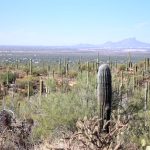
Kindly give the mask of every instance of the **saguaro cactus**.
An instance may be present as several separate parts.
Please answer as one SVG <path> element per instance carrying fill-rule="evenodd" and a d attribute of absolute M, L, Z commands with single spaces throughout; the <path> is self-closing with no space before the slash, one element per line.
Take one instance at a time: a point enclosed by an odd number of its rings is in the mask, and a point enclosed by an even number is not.
<path fill-rule="evenodd" d="M 69 64 L 67 62 L 66 67 L 66 77 L 68 77 L 69 71 Z"/>
<path fill-rule="evenodd" d="M 19 67 L 19 60 L 17 58 L 16 63 L 16 69 L 20 68 Z"/>
<path fill-rule="evenodd" d="M 118 64 L 116 59 L 115 64 L 116 71 L 118 68 Z"/>
<path fill-rule="evenodd" d="M 146 82 L 145 85 L 145 95 L 144 108 L 145 112 L 147 109 L 148 97 L 148 82 Z"/>
<path fill-rule="evenodd" d="M 98 72 L 98 68 L 100 63 L 99 56 L 99 52 L 98 54 L 96 64 L 96 72 Z"/>
<path fill-rule="evenodd" d="M 59 67 L 58 65 L 59 74 L 61 74 L 62 64 L 61 59 L 59 59 L 59 64 L 58 62 Z"/>
<path fill-rule="evenodd" d="M 89 62 L 87 62 L 87 86 L 89 83 Z"/>
<path fill-rule="evenodd" d="M 149 69 L 150 66 L 150 62 L 148 57 L 147 59 L 147 71 L 149 71 L 150 67 Z"/>
<path fill-rule="evenodd" d="M 9 84 L 9 69 L 7 67 L 7 75 L 6 82 L 8 86 Z"/>
<path fill-rule="evenodd" d="M 136 63 L 135 65 L 135 71 L 137 74 L 138 71 L 138 67 Z"/>
<path fill-rule="evenodd" d="M 29 100 L 30 98 L 30 81 L 28 81 L 27 86 L 27 96 Z"/>
<path fill-rule="evenodd" d="M 100 131 L 102 131 L 105 121 L 106 122 L 110 120 L 111 113 L 111 109 L 112 93 L 112 89 L 111 72 L 109 66 L 106 64 L 104 64 L 100 66 L 98 72 L 98 80 L 97 78 L 98 83 L 97 94 L 98 104 L 99 118 L 103 120 L 101 121 L 100 122 Z M 107 125 L 104 130 L 104 131 L 109 132 L 109 125 Z"/>
<path fill-rule="evenodd" d="M 42 78 L 40 78 L 40 97 L 44 91 L 44 84 Z"/>
<path fill-rule="evenodd" d="M 50 73 L 50 66 L 51 65 L 47 64 L 47 73 L 48 77 Z"/>
<path fill-rule="evenodd" d="M 32 74 L 32 59 L 30 59 L 29 66 L 29 72 L 31 76 Z"/>
<path fill-rule="evenodd" d="M 147 65 L 146 61 L 147 61 L 145 57 L 144 64 L 144 71 L 146 71 L 147 67 L 147 66 L 146 63 Z"/>

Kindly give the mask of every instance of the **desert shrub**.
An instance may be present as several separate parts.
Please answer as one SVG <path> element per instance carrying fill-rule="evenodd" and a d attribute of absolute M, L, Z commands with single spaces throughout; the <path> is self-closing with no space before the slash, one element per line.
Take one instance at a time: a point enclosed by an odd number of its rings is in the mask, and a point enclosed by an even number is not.
<path fill-rule="evenodd" d="M 144 67 L 144 61 L 139 61 L 137 64 L 140 69 Z"/>
<path fill-rule="evenodd" d="M 67 92 L 57 92 L 51 91 L 51 92 L 47 97 L 43 96 L 39 97 L 38 95 L 30 98 L 30 101 L 25 101 L 21 102 L 20 109 L 20 116 L 25 117 L 27 116 L 33 118 L 36 124 L 36 128 L 34 128 L 34 135 L 33 135 L 35 139 L 42 139 L 51 135 L 56 128 L 58 129 L 62 127 L 62 126 L 72 131 L 75 131 L 75 124 L 78 119 L 78 118 L 82 118 L 85 116 L 93 116 L 96 112 L 95 107 L 96 109 L 96 103 L 95 105 L 96 100 L 95 95 L 95 89 L 92 87 L 87 88 L 86 84 L 81 84 L 78 81 L 78 85 L 73 88 L 72 89 L 72 90 L 66 93 Z M 52 87 L 52 80 L 49 80 L 49 83 Z"/>
<path fill-rule="evenodd" d="M 126 65 L 125 64 L 121 64 L 120 66 L 119 64 L 118 70 L 121 71 L 125 71 L 126 67 Z"/>
<path fill-rule="evenodd" d="M 46 85 L 49 89 L 51 93 L 52 92 L 56 91 L 56 81 L 53 79 L 49 79 L 46 81 Z"/>
<path fill-rule="evenodd" d="M 26 74 L 29 74 L 29 67 L 28 66 L 24 66 L 23 69 L 24 72 L 26 72 Z"/>
<path fill-rule="evenodd" d="M 33 76 L 47 75 L 47 70 L 44 68 L 33 68 Z"/>
<path fill-rule="evenodd" d="M 16 84 L 19 89 L 19 93 L 23 95 L 23 96 L 27 96 L 28 90 L 28 82 L 30 82 L 30 96 L 34 94 L 34 91 L 33 86 L 35 82 L 35 80 L 32 80 L 32 76 L 28 76 L 28 77 L 21 79 L 17 79 Z"/>
<path fill-rule="evenodd" d="M 76 71 L 69 71 L 69 77 L 72 78 L 76 78 L 78 74 Z"/>
<path fill-rule="evenodd" d="M 88 69 L 87 64 L 83 64 L 80 69 L 83 71 L 87 71 Z M 92 71 L 92 66 L 93 65 L 89 64 L 89 71 Z"/>
<path fill-rule="evenodd" d="M 1 83 L 6 84 L 7 82 L 8 79 L 8 83 L 11 83 L 15 81 L 16 79 L 16 74 L 11 72 L 6 73 L 8 72 L 0 74 L 0 77 Z"/>

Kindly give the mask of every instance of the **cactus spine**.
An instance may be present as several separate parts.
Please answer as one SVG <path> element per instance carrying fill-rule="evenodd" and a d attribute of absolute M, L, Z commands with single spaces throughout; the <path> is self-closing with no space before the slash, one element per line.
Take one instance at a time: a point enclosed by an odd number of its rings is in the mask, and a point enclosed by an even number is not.
<path fill-rule="evenodd" d="M 98 104 L 99 118 L 103 120 L 100 123 L 100 131 L 102 131 L 105 121 L 106 122 L 110 120 L 111 110 L 112 93 L 112 89 L 111 72 L 109 66 L 106 64 L 104 64 L 100 66 L 98 72 L 98 85 L 97 94 Z M 109 132 L 109 124 L 104 130 L 104 131 Z"/>

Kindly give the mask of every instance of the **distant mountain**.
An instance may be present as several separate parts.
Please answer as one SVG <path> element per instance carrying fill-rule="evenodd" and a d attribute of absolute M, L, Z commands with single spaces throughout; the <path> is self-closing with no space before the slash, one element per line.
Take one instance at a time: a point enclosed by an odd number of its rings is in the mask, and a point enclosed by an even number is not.
<path fill-rule="evenodd" d="M 129 39 L 125 39 L 117 42 L 113 42 L 109 41 L 103 44 L 98 45 L 86 44 L 80 44 L 71 46 L 71 48 L 84 49 L 84 48 L 87 49 L 97 48 L 108 49 L 146 49 L 148 48 L 149 50 L 150 46 L 150 43 L 146 43 L 136 40 L 136 38 L 127 38 Z"/>
<path fill-rule="evenodd" d="M 125 39 L 121 41 L 117 42 L 107 42 L 99 46 L 102 48 L 110 49 L 108 48 L 114 49 L 118 49 L 119 48 L 124 49 L 128 48 L 132 49 L 139 48 L 137 49 L 144 48 L 150 48 L 150 43 L 146 43 L 136 40 L 136 38 L 127 38 L 129 39 Z"/>
<path fill-rule="evenodd" d="M 76 45 L 71 46 L 74 48 L 92 48 L 97 47 L 97 45 L 89 44 L 78 44 Z"/>
<path fill-rule="evenodd" d="M 109 41 L 103 44 L 96 45 L 92 44 L 81 44 L 66 46 L 11 46 L 7 45 L 3 46 L 1 44 L 0 49 L 0 51 L 41 51 L 39 52 L 46 51 L 53 51 L 53 50 L 57 51 L 61 51 L 82 50 L 88 50 L 105 49 L 117 50 L 128 49 L 147 49 L 149 52 L 150 47 L 150 43 L 146 43 L 136 40 L 136 38 L 129 38 L 117 42 L 113 42 Z"/>

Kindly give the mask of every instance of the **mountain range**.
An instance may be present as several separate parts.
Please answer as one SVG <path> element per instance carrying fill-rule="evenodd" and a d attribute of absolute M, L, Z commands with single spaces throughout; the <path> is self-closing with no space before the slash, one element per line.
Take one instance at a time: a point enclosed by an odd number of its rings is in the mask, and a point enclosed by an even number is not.
<path fill-rule="evenodd" d="M 23 51 L 42 51 L 47 51 L 52 50 L 50 51 L 56 50 L 54 51 L 66 50 L 70 50 L 68 51 L 75 50 L 85 50 L 108 49 L 115 50 L 132 49 L 145 49 L 149 51 L 150 47 L 150 43 L 141 42 L 135 38 L 129 38 L 116 42 L 112 42 L 110 41 L 103 44 L 99 44 L 95 45 L 91 44 L 81 44 L 66 46 L 16 46 L 18 45 L 14 46 L 9 45 L 7 46 L 0 46 L 0 51 L 7 51 L 11 50 L 18 51 L 22 50 Z"/>
<path fill-rule="evenodd" d="M 150 43 L 147 43 L 136 40 L 136 38 L 127 38 L 129 39 L 125 39 L 117 42 L 112 42 L 110 41 L 103 44 L 98 45 L 82 44 L 76 45 L 72 47 L 81 48 L 95 48 L 110 49 L 144 49 L 142 48 L 147 49 L 149 49 L 150 47 Z"/>

